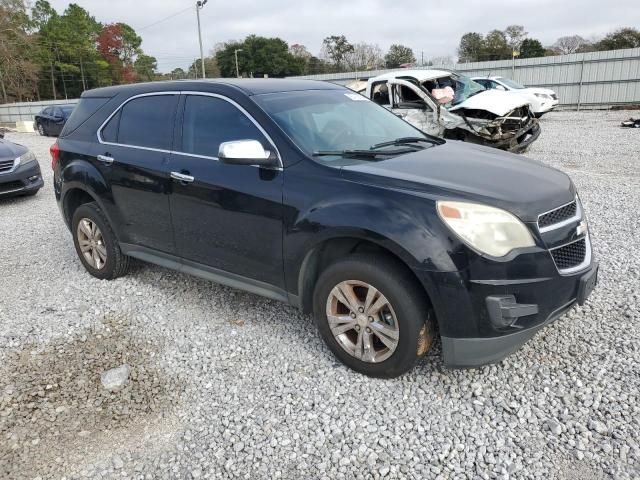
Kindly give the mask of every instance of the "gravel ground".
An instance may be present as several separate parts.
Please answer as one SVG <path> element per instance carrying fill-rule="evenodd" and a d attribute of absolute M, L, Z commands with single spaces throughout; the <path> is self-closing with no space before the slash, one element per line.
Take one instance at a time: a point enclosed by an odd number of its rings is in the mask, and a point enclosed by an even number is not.
<path fill-rule="evenodd" d="M 640 155 L 640 131 L 617 127 L 629 112 L 557 113 L 542 119 L 544 132 L 529 154 L 569 173 L 576 183 L 589 216 L 597 256 L 601 262 L 600 283 L 587 305 L 573 310 L 500 364 L 473 370 L 444 370 L 437 346 L 412 372 L 396 380 L 374 380 L 355 373 L 337 363 L 318 337 L 310 318 L 282 304 L 150 265 L 136 264 L 127 277 L 106 283 L 84 272 L 54 201 L 48 147 L 53 141 L 30 134 L 8 134 L 8 138 L 32 147 L 40 159 L 47 186 L 35 197 L 0 201 L 0 478 L 462 478 L 624 479 L 640 477 L 640 255 Z M 100 374 L 125 363 L 132 370 L 127 385 L 111 392 L 101 387 Z"/>

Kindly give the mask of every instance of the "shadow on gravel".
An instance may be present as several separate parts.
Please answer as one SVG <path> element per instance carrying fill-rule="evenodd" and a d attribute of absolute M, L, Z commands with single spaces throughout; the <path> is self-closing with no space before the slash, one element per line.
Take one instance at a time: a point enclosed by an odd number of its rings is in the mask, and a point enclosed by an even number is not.
<path fill-rule="evenodd" d="M 169 378 L 155 366 L 159 345 L 137 338 L 130 333 L 126 318 L 105 317 L 96 327 L 73 336 L 56 340 L 43 346 L 29 344 L 20 350 L 8 352 L 0 366 L 0 478 L 32 478 L 37 475 L 56 476 L 69 473 L 86 465 L 108 459 L 113 450 L 122 447 L 137 448 L 144 440 L 159 434 L 163 435 L 175 430 L 173 417 L 168 413 L 177 402 L 182 386 L 178 378 Z M 118 391 L 110 392 L 101 387 L 100 373 L 126 363 L 132 368 L 128 383 Z"/>

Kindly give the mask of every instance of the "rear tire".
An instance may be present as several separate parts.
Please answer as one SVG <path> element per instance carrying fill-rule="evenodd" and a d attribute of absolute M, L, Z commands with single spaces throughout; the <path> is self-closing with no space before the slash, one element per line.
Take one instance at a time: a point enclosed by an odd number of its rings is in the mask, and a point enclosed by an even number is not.
<path fill-rule="evenodd" d="M 75 249 L 85 269 L 96 278 L 110 280 L 125 275 L 129 266 L 130 258 L 122 253 L 115 235 L 105 215 L 95 202 L 80 205 L 74 212 L 71 223 Z"/>
<path fill-rule="evenodd" d="M 349 367 L 368 376 L 387 378 L 397 377 L 411 369 L 418 358 L 428 351 L 433 341 L 434 334 L 433 316 L 424 291 L 417 285 L 415 280 L 403 267 L 393 260 L 371 255 L 355 254 L 331 265 L 322 272 L 315 286 L 313 302 L 314 318 L 321 336 L 334 355 Z"/>

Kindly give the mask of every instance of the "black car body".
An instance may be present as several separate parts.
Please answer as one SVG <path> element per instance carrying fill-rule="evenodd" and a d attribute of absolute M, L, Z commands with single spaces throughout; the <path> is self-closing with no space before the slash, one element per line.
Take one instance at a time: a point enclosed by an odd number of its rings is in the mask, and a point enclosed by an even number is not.
<path fill-rule="evenodd" d="M 488 148 L 424 136 L 395 143 L 380 156 L 367 151 L 310 152 L 307 146 L 341 143 L 331 139 L 354 137 L 357 120 L 348 121 L 354 109 L 367 109 L 366 119 L 379 115 L 400 131 L 418 132 L 386 110 L 343 88 L 319 81 L 241 80 L 161 82 L 87 91 L 54 148 L 54 184 L 56 197 L 65 222 L 74 230 L 74 212 L 92 202 L 97 222 L 112 231 L 119 249 L 112 252 L 159 264 L 292 304 L 319 315 L 316 282 L 330 281 L 324 271 L 333 269 L 335 279 L 342 278 L 336 265 L 355 254 L 354 267 L 362 278 L 378 278 L 368 270 L 387 265 L 413 297 L 402 297 L 387 287 L 398 311 L 418 295 L 429 307 L 441 336 L 445 365 L 460 367 L 478 366 L 501 359 L 577 303 L 583 303 L 595 283 L 597 270 L 584 215 L 575 187 L 567 175 L 536 161 Z M 210 141 L 216 143 L 246 139 L 258 140 L 265 148 L 265 160 L 233 161 L 193 147 Z M 486 254 L 453 230 L 452 225 L 481 239 L 495 237 L 495 246 L 504 240 L 497 233 L 484 234 L 484 215 L 490 215 L 492 232 L 512 231 L 528 240 L 498 257 Z M 298 106 L 323 104 L 311 117 L 323 126 L 322 135 L 317 135 Z M 353 367 L 372 375 L 391 376 L 402 370 L 373 371 L 358 364 Z M 380 138 L 384 138 L 385 124 L 375 124 Z M 364 329 L 367 320 L 351 313 Z M 358 332 L 348 345 L 362 341 Z M 428 346 L 418 341 L 418 354 Z M 345 118 L 332 116 L 337 108 Z M 91 211 L 82 214 L 91 221 Z"/>
<path fill-rule="evenodd" d="M 46 107 L 34 117 L 34 129 L 39 132 L 41 136 L 58 136 L 61 132 L 66 122 L 70 116 L 74 108 L 74 104 L 64 104 Z"/>
<path fill-rule="evenodd" d="M 44 184 L 39 165 L 35 157 L 26 147 L 9 141 L 3 138 L 0 133 L 0 197 L 23 195 L 34 195 Z"/>

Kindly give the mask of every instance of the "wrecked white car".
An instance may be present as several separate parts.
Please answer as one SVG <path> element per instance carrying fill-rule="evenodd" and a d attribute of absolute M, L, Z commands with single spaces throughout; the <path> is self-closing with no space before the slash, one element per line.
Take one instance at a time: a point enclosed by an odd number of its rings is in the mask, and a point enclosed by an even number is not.
<path fill-rule="evenodd" d="M 540 135 L 540 127 L 527 102 L 520 97 L 499 90 L 489 90 L 468 78 L 455 73 L 441 70 L 406 70 L 389 73 L 369 79 L 365 96 L 390 110 L 424 132 L 440 137 L 476 143 L 518 153 L 524 152 Z"/>

